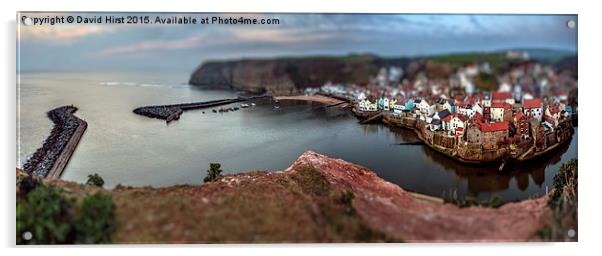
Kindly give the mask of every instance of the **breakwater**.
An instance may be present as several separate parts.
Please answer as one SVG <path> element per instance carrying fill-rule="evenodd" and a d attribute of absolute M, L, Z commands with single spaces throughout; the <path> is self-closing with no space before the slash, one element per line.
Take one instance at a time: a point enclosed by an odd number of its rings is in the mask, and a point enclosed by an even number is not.
<path fill-rule="evenodd" d="M 208 101 L 202 102 L 184 103 L 168 105 L 162 105 L 146 106 L 137 108 L 132 111 L 136 114 L 141 115 L 148 117 L 160 119 L 164 120 L 168 123 L 174 120 L 178 120 L 180 116 L 184 111 L 188 110 L 206 108 L 213 107 L 252 100 L 257 99 L 264 98 L 270 96 L 254 96 L 252 97 L 241 97 L 229 99 L 225 99 Z"/>
<path fill-rule="evenodd" d="M 37 149 L 34 153 L 26 162 L 23 167 L 26 172 L 34 176 L 40 176 L 50 178 L 59 178 L 73 153 L 87 127 L 86 122 L 73 115 L 77 108 L 73 106 L 63 106 L 53 109 L 47 113 L 48 118 L 55 124 L 53 128 L 41 147 Z"/>

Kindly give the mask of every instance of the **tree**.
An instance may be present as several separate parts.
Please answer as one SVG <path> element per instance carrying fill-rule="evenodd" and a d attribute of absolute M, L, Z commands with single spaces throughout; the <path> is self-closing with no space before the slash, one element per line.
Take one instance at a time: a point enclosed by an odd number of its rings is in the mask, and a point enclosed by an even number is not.
<path fill-rule="evenodd" d="M 79 210 L 74 217 L 74 225 L 76 233 L 75 238 L 75 243 L 87 244 L 110 243 L 111 241 L 111 234 L 116 230 L 115 217 L 115 205 L 112 200 L 111 196 L 101 193 L 97 193 L 92 195 L 85 197 L 82 202 Z"/>
<path fill-rule="evenodd" d="M 101 187 L 104 185 L 104 181 L 102 177 L 96 173 L 90 175 L 88 175 L 88 179 L 86 183 L 86 184 Z"/>
<path fill-rule="evenodd" d="M 203 181 L 206 182 L 211 182 L 215 181 L 220 177 L 221 177 L 222 170 L 219 168 L 221 168 L 221 164 L 217 163 L 210 163 L 210 168 L 211 169 L 207 170 L 207 176 L 205 177 Z"/>

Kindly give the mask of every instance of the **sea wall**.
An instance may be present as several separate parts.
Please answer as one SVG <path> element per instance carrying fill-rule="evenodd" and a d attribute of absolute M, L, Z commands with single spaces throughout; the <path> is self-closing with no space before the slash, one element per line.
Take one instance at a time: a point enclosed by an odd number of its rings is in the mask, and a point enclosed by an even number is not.
<path fill-rule="evenodd" d="M 78 109 L 73 106 L 63 106 L 53 109 L 47 113 L 48 118 L 55 124 L 53 128 L 41 147 L 37 149 L 34 153 L 26 162 L 23 166 L 24 171 L 33 176 L 39 176 L 56 178 L 60 177 L 79 141 L 87 127 L 87 123 L 72 114 Z"/>
<path fill-rule="evenodd" d="M 178 120 L 183 111 L 188 110 L 213 107 L 224 105 L 256 99 L 260 99 L 266 96 L 255 96 L 246 98 L 242 97 L 230 99 L 215 100 L 202 102 L 183 103 L 168 105 L 162 105 L 146 106 L 137 108 L 132 111 L 136 114 L 141 115 L 148 117 L 165 120 L 168 123 L 174 120 Z"/>

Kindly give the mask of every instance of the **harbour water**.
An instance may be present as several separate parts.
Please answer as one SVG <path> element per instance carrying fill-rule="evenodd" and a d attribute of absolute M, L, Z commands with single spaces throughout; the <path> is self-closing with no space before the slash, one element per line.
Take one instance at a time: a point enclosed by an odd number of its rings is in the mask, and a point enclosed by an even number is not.
<path fill-rule="evenodd" d="M 496 194 L 508 202 L 544 194 L 551 185 L 552 178 L 564 161 L 577 157 L 577 130 L 566 146 L 535 161 L 511 167 L 509 171 L 499 174 L 496 167 L 473 166 L 459 163 L 422 145 L 395 145 L 402 142 L 416 141 L 415 133 L 403 129 L 391 128 L 381 124 L 360 125 L 350 111 L 338 108 L 324 108 L 320 103 L 281 101 L 276 109 L 271 101 L 259 101 L 256 106 L 226 113 L 213 113 L 211 109 L 187 111 L 177 120 L 168 125 L 163 121 L 134 114 L 132 110 L 139 106 L 201 101 L 236 97 L 236 92 L 199 89 L 186 83 L 188 77 L 187 73 L 115 72 L 84 72 L 72 73 L 39 72 L 21 74 L 18 104 L 18 148 L 17 163 L 19 167 L 42 143 L 53 125 L 46 116 L 47 111 L 59 106 L 73 104 L 80 109 L 74 114 L 88 122 L 88 128 L 63 174 L 62 179 L 84 182 L 88 174 L 99 173 L 109 188 L 118 184 L 137 186 L 165 186 L 177 184 L 196 184 L 201 183 L 210 162 L 220 162 L 225 173 L 235 173 L 256 170 L 281 170 L 287 167 L 304 151 L 309 150 L 365 166 L 375 171 L 379 176 L 408 190 L 435 196 L 443 196 L 455 192 L 460 198 L 473 197 L 483 201 Z"/>

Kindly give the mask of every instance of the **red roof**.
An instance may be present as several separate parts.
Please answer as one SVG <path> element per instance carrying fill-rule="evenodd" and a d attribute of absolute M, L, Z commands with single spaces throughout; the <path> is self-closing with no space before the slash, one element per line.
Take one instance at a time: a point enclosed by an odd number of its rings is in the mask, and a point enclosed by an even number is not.
<path fill-rule="evenodd" d="M 446 117 L 441 120 L 447 122 L 451 121 L 452 115 L 450 115 L 446 116 Z"/>
<path fill-rule="evenodd" d="M 512 93 L 510 92 L 493 92 L 492 95 L 492 99 L 495 100 L 502 100 L 511 99 L 512 97 Z"/>
<path fill-rule="evenodd" d="M 508 130 L 509 127 L 507 122 L 497 122 L 493 123 L 482 123 L 481 126 L 481 131 L 486 132 L 492 132 L 499 131 Z"/>
<path fill-rule="evenodd" d="M 478 112 L 475 112 L 472 117 L 471 120 L 474 120 L 481 121 L 483 116 Z"/>
<path fill-rule="evenodd" d="M 514 116 L 514 118 L 518 120 L 519 119 L 520 119 L 524 116 L 522 112 L 517 112 Z"/>
<path fill-rule="evenodd" d="M 467 117 L 463 115 L 454 114 L 453 117 L 455 117 L 459 119 L 463 122 L 465 122 L 467 119 Z"/>
<path fill-rule="evenodd" d="M 492 108 L 502 108 L 506 110 L 509 110 L 513 107 L 510 104 L 506 103 L 493 103 L 491 107 Z"/>
<path fill-rule="evenodd" d="M 528 109 L 535 108 L 540 108 L 542 107 L 542 103 L 541 99 L 537 98 L 536 99 L 526 100 L 524 100 L 523 105 L 523 107 Z"/>

